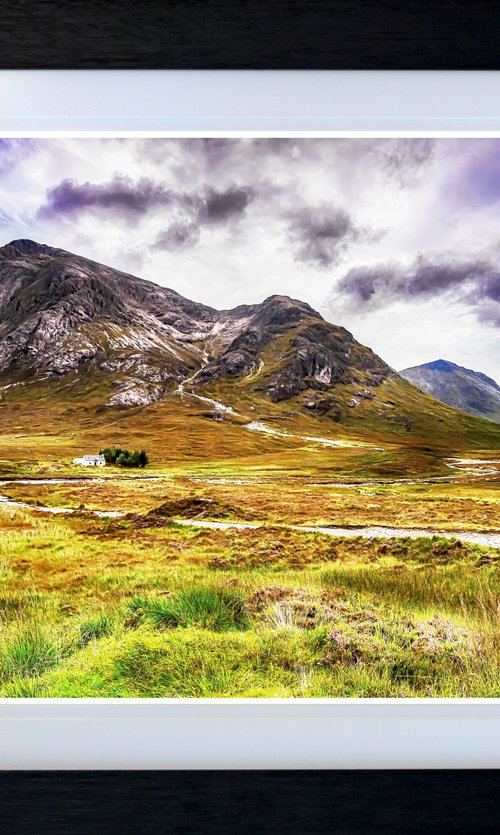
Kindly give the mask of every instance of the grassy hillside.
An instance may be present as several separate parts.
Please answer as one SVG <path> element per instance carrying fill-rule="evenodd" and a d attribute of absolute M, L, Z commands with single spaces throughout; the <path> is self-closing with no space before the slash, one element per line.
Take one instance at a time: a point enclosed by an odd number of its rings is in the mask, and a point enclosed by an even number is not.
<path fill-rule="evenodd" d="M 472 454 L 494 458 L 500 448 L 500 426 L 462 414 L 424 394 L 399 377 L 391 377 L 376 388 L 373 399 L 362 400 L 354 407 L 348 406 L 361 384 L 337 384 L 334 392 L 342 415 L 339 421 L 307 410 L 308 392 L 281 403 L 272 403 L 263 391 L 259 372 L 251 379 L 222 380 L 192 391 L 232 407 L 236 411 L 219 422 L 213 420 L 213 406 L 186 393 L 182 396 L 171 394 L 149 406 L 124 409 L 105 407 L 116 376 L 85 368 L 57 378 L 24 380 L 4 375 L 0 406 L 0 472 L 65 469 L 76 455 L 113 445 L 147 449 L 153 470 L 189 466 L 264 466 L 350 473 L 354 476 L 444 473 L 443 457 Z M 354 445 L 346 448 L 319 444 L 306 438 L 331 439 Z M 257 421 L 281 435 L 247 430 L 246 424 Z"/>

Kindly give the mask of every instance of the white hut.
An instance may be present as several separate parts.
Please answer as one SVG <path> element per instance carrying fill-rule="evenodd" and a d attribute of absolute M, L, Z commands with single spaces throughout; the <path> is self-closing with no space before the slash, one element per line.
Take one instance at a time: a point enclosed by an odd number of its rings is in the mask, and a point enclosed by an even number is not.
<path fill-rule="evenodd" d="M 100 454 L 86 454 L 79 458 L 73 458 L 73 464 L 77 465 L 90 466 L 96 467 L 97 466 L 105 466 L 106 463 L 104 455 Z"/>

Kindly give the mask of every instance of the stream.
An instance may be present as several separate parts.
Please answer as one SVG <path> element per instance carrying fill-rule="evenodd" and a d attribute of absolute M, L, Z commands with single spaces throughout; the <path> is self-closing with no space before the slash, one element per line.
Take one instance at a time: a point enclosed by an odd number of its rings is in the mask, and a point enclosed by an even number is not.
<path fill-rule="evenodd" d="M 117 511 L 79 510 L 74 508 L 60 507 L 55 507 L 43 506 L 10 499 L 6 496 L 0 494 L 0 505 L 9 507 L 32 510 L 40 512 L 49 513 L 55 515 L 65 514 L 86 513 L 100 517 L 118 518 L 124 515 L 121 511 Z"/>
<path fill-rule="evenodd" d="M 437 536 L 496 548 L 500 548 L 500 533 L 483 533 L 456 531 L 447 531 L 427 529 L 398 528 L 375 526 L 353 528 L 292 525 L 275 525 L 274 530 L 295 531 L 328 535 L 333 537 L 350 538 L 362 537 L 367 539 L 378 538 L 390 539 L 401 538 L 409 538 L 414 539 Z M 176 519 L 176 524 L 194 527 L 218 530 L 228 530 L 233 529 L 242 530 L 253 529 L 258 530 L 269 526 L 240 522 L 220 522 L 204 520 L 195 520 Z"/>

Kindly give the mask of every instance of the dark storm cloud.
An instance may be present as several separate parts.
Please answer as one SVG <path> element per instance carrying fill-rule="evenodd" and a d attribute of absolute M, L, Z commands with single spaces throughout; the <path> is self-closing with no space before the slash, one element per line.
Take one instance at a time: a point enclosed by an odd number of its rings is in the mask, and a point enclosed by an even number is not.
<path fill-rule="evenodd" d="M 484 278 L 483 282 L 478 283 L 469 294 L 467 300 L 474 308 L 479 321 L 487 325 L 495 327 L 500 327 L 500 272 L 493 272 Z"/>
<path fill-rule="evenodd" d="M 473 306 L 476 312 L 478 319 L 486 324 L 496 326 L 500 326 L 500 272 L 492 272 L 484 276 L 483 280 L 476 283 L 470 292 L 468 293 L 466 301 Z"/>
<path fill-rule="evenodd" d="M 253 191 L 248 188 L 239 188 L 233 187 L 223 191 L 207 190 L 202 197 L 193 198 L 192 206 L 194 210 L 187 220 L 175 222 L 159 234 L 153 248 L 174 252 L 194 247 L 199 241 L 202 227 L 206 225 L 225 224 L 242 216 L 248 204 L 253 198 Z"/>
<path fill-rule="evenodd" d="M 75 215 L 83 211 L 96 210 L 108 211 L 125 217 L 136 218 L 162 207 L 171 207 L 185 216 L 179 224 L 171 225 L 163 235 L 163 248 L 180 248 L 194 244 L 198 241 L 200 227 L 206 224 L 222 224 L 241 216 L 254 197 L 254 190 L 248 187 L 232 186 L 219 191 L 206 187 L 198 193 L 179 192 L 168 188 L 163 184 L 144 177 L 136 182 L 127 177 L 115 176 L 111 181 L 102 183 L 80 183 L 68 178 L 48 190 L 46 202 L 38 208 L 37 217 L 45 219 Z M 175 246 L 176 241 L 183 246 Z"/>
<path fill-rule="evenodd" d="M 196 245 L 200 236 L 200 228 L 194 223 L 187 223 L 177 222 L 172 224 L 159 234 L 153 246 L 154 249 L 165 250 L 170 252 L 181 251 L 192 247 Z"/>
<path fill-rule="evenodd" d="M 289 214 L 288 235 L 293 247 L 295 259 L 313 265 L 325 268 L 337 263 L 349 244 L 359 237 L 359 231 L 355 226 L 350 216 L 344 210 L 326 205 L 317 207 L 305 207 L 295 210 Z"/>
<path fill-rule="evenodd" d="M 433 260 L 421 256 L 409 267 L 392 264 L 383 264 L 351 268 L 339 281 L 326 302 L 331 305 L 342 300 L 351 308 L 372 310 L 381 308 L 396 302 L 422 298 L 427 299 L 448 294 L 452 298 L 469 306 L 481 320 L 493 323 L 500 321 L 500 274 L 489 259 L 465 259 L 461 261 L 454 260 L 447 256 L 442 256 Z"/>
<path fill-rule="evenodd" d="M 374 266 L 366 266 L 352 268 L 345 274 L 338 284 L 336 288 L 337 293 L 347 297 L 351 297 L 357 301 L 365 303 L 370 301 L 388 287 L 396 278 L 396 272 L 395 268 L 388 265 L 379 264 Z"/>
<path fill-rule="evenodd" d="M 122 214 L 136 216 L 158 207 L 181 202 L 190 207 L 193 199 L 186 195 L 181 195 L 168 189 L 163 185 L 146 178 L 133 182 L 130 178 L 116 176 L 111 181 L 95 184 L 88 182 L 80 184 L 73 180 L 67 179 L 47 190 L 47 202 L 39 208 L 37 215 L 42 218 L 50 218 L 72 214 L 88 209 L 97 209 L 112 210 Z"/>
<path fill-rule="evenodd" d="M 500 273 L 496 273 L 487 277 L 484 283 L 484 293 L 485 297 L 500 303 Z"/>
<path fill-rule="evenodd" d="M 199 223 L 223 223 L 234 217 L 241 215 L 245 210 L 247 206 L 254 196 L 253 190 L 249 188 L 231 187 L 223 191 L 216 191 L 210 188 L 206 193 L 198 214 Z"/>
<path fill-rule="evenodd" d="M 400 277 L 396 282 L 397 288 L 411 296 L 432 295 L 442 293 L 451 289 L 458 289 L 468 282 L 482 280 L 488 275 L 492 268 L 487 262 L 479 261 L 452 262 L 448 261 L 433 261 L 420 257 L 416 261 L 407 274 Z"/>
<path fill-rule="evenodd" d="M 382 264 L 366 267 L 354 267 L 342 277 L 336 288 L 338 293 L 362 302 L 370 302 L 374 308 L 392 299 L 409 298 L 438 295 L 449 290 L 463 288 L 467 282 L 476 282 L 476 289 L 485 284 L 487 278 L 491 277 L 492 267 L 484 260 L 475 261 L 455 262 L 443 259 L 433 261 L 420 256 L 410 267 L 390 264 Z"/>

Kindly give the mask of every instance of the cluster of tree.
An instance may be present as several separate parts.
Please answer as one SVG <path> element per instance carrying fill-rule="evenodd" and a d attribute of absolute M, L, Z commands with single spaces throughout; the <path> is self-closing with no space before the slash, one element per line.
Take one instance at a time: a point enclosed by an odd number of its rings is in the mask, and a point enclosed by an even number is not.
<path fill-rule="evenodd" d="M 135 451 L 132 452 L 128 450 L 117 447 L 107 448 L 99 451 L 104 457 L 107 464 L 115 464 L 119 466 L 130 467 L 145 467 L 148 463 L 148 457 L 145 450 Z"/>

